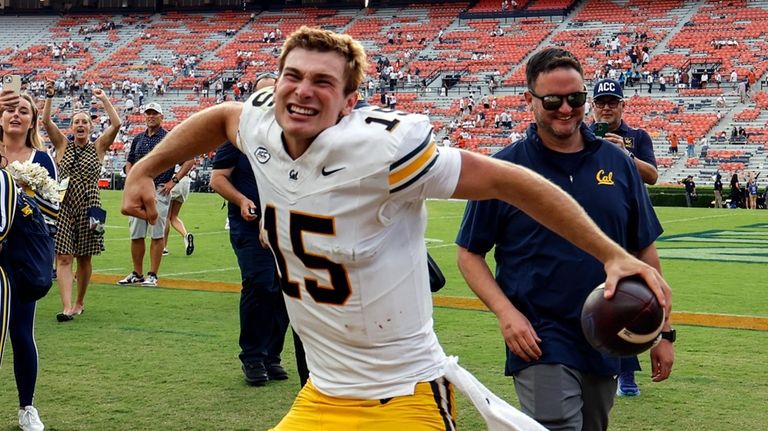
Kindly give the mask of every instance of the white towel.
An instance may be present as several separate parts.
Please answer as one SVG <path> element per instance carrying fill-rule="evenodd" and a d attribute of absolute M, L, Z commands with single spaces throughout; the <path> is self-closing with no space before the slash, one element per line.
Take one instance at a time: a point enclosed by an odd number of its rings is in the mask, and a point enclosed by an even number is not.
<path fill-rule="evenodd" d="M 537 422 L 494 394 L 465 369 L 458 365 L 458 357 L 452 356 L 447 358 L 444 366 L 445 378 L 469 398 L 486 422 L 489 431 L 547 431 L 547 429 Z"/>

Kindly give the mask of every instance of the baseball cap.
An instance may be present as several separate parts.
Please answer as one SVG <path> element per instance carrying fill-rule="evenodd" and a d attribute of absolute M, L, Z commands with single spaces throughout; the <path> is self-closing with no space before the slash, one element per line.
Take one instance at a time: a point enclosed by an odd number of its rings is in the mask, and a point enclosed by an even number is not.
<path fill-rule="evenodd" d="M 142 112 L 145 113 L 150 110 L 154 110 L 155 111 L 161 115 L 163 115 L 163 112 L 161 107 L 159 103 L 153 102 L 151 102 L 146 105 L 145 106 Z"/>
<path fill-rule="evenodd" d="M 619 99 L 624 99 L 623 91 L 619 82 L 615 80 L 611 79 L 602 79 L 596 83 L 593 93 L 593 99 L 605 96 L 615 97 Z"/>

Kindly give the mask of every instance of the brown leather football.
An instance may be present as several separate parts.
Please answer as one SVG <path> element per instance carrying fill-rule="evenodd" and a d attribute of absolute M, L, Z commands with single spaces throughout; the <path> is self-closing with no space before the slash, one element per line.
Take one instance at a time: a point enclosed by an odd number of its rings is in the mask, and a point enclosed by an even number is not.
<path fill-rule="evenodd" d="M 653 293 L 642 279 L 634 277 L 620 279 L 615 294 L 609 301 L 604 298 L 604 284 L 597 286 L 588 296 L 582 309 L 581 318 L 582 331 L 587 340 L 595 349 L 609 356 L 634 356 L 652 347 L 657 341 L 664 322 L 664 311 Z"/>

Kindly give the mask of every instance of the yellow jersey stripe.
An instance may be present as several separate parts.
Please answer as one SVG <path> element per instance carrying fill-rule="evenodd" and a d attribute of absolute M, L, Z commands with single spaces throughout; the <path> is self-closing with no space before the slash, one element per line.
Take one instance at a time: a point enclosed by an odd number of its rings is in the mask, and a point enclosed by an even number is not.
<path fill-rule="evenodd" d="M 428 145 L 408 163 L 404 164 L 396 170 L 390 173 L 389 178 L 390 189 L 420 173 L 425 167 L 431 166 L 431 161 L 437 154 L 437 147 L 434 141 L 431 141 L 429 145 Z"/>

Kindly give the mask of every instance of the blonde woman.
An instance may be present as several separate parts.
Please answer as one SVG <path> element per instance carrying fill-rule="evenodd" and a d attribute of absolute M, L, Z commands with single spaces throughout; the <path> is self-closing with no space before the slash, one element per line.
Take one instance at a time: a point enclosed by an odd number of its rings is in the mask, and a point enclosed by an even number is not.
<path fill-rule="evenodd" d="M 110 124 L 100 136 L 91 144 L 90 138 L 93 125 L 90 114 L 84 111 L 74 111 L 71 120 L 72 139 L 66 137 L 51 119 L 51 107 L 54 95 L 54 82 L 49 80 L 46 84 L 46 97 L 43 113 L 43 124 L 55 149 L 55 158 L 62 180 L 62 185 L 66 185 L 66 191 L 61 203 L 61 210 L 55 244 L 57 263 L 57 278 L 63 309 L 57 316 L 57 321 L 64 322 L 72 320 L 74 316 L 82 314 L 85 297 L 92 273 L 92 256 L 100 254 L 104 249 L 102 234 L 90 230 L 87 209 L 101 206 L 98 182 L 104 157 L 110 146 L 114 142 L 121 125 L 119 115 L 103 90 L 96 88 L 92 92 L 101 102 L 109 116 Z M 77 297 L 74 305 L 72 301 L 73 273 L 72 266 L 75 257 L 77 261 Z"/>
<path fill-rule="evenodd" d="M 34 338 L 34 325 L 36 302 L 24 302 L 16 292 L 21 288 L 10 276 L 10 315 L 8 327 L 13 351 L 14 371 L 19 399 L 19 426 L 24 431 L 40 431 L 44 429 L 37 410 L 32 406 L 38 370 L 38 357 L 36 344 Z M 15 161 L 37 163 L 47 170 L 51 178 L 57 179 L 55 164 L 50 155 L 44 150 L 37 126 L 38 122 L 38 109 L 34 99 L 26 93 L 19 95 L 7 90 L 0 93 L 0 108 L 2 112 L 2 122 L 0 128 L 0 167 L 4 168 Z M 44 214 L 53 221 L 58 214 L 58 205 L 44 200 L 37 194 L 35 198 Z M 23 188 L 25 184 L 18 184 Z"/>

